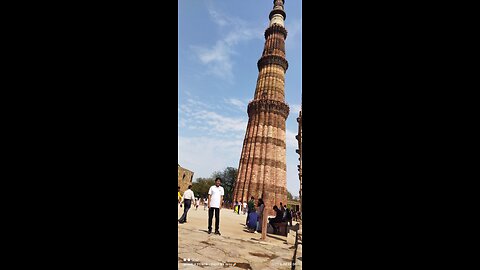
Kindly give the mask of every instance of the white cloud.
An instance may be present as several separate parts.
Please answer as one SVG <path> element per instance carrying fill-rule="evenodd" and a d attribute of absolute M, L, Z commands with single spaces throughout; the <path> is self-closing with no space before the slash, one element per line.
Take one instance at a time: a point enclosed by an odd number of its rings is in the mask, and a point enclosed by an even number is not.
<path fill-rule="evenodd" d="M 210 126 L 213 131 L 223 133 L 230 132 L 245 132 L 247 124 L 247 119 L 240 117 L 235 118 L 233 117 L 228 117 L 224 116 L 212 111 L 203 110 L 198 113 L 195 117 L 197 119 L 204 120 L 204 124 Z"/>
<path fill-rule="evenodd" d="M 216 45 L 210 49 L 204 47 L 198 46 L 192 46 L 192 49 L 196 54 L 200 61 L 208 67 L 207 72 L 208 73 L 224 79 L 231 82 L 233 79 L 233 74 L 232 61 L 230 56 L 232 53 L 230 47 L 226 45 L 224 41 L 217 41 Z"/>
<path fill-rule="evenodd" d="M 187 99 L 185 104 L 179 106 L 179 119 L 184 120 L 183 124 L 188 128 L 192 130 L 198 129 L 208 131 L 209 135 L 222 134 L 229 134 L 232 136 L 237 133 L 243 135 L 246 129 L 248 120 L 247 116 L 237 117 L 232 117 L 226 116 L 209 109 L 212 107 L 205 103 L 194 99 Z M 239 100 L 233 99 L 229 99 L 228 102 L 233 102 L 238 105 Z"/>
<path fill-rule="evenodd" d="M 242 23 L 241 25 L 234 26 L 235 30 L 231 32 L 226 36 L 224 40 L 226 45 L 230 46 L 234 46 L 243 41 L 247 41 L 252 39 L 261 37 L 262 36 L 258 34 L 261 33 L 259 29 L 254 29 L 248 28 L 245 24 L 245 27 Z"/>
<path fill-rule="evenodd" d="M 209 14 L 214 23 L 221 27 L 223 29 L 228 29 L 229 32 L 220 36 L 224 37 L 216 41 L 214 47 L 197 46 L 193 45 L 191 48 L 201 62 L 203 64 L 207 67 L 206 74 L 212 74 L 229 82 L 232 83 L 234 78 L 233 67 L 234 62 L 231 56 L 235 54 L 235 47 L 241 42 L 245 42 L 255 38 L 262 38 L 263 30 L 259 28 L 252 27 L 246 22 L 238 18 L 222 14 L 218 11 L 210 4 L 208 7 Z"/>
<path fill-rule="evenodd" d="M 299 112 L 301 109 L 301 105 L 299 104 L 291 104 L 293 105 L 289 105 L 290 109 L 290 115 L 293 115 L 295 118 L 299 116 Z"/>
<path fill-rule="evenodd" d="M 301 18 L 289 22 L 288 19 L 286 22 L 286 26 L 288 33 L 286 41 L 286 49 L 288 50 L 290 49 L 301 48 L 302 30 L 302 20 Z"/>
<path fill-rule="evenodd" d="M 232 98 L 228 99 L 225 99 L 225 102 L 234 106 L 238 109 L 244 112 L 247 107 L 247 103 L 244 102 L 238 99 Z"/>
<path fill-rule="evenodd" d="M 300 186 L 299 181 L 298 170 L 297 166 L 299 163 L 298 158 L 298 154 L 295 153 L 287 153 L 287 189 L 293 194 L 291 195 L 298 196 L 299 194 L 299 188 Z M 292 159 L 288 158 L 290 154 L 291 154 Z"/>
<path fill-rule="evenodd" d="M 223 15 L 219 13 L 215 10 L 213 9 L 211 5 L 209 5 L 208 11 L 210 16 L 214 22 L 215 23 L 220 26 L 226 26 L 227 24 L 227 18 L 223 16 Z"/>
<path fill-rule="evenodd" d="M 297 132 L 293 132 L 287 129 L 286 132 L 286 143 L 287 147 L 292 147 L 296 149 L 298 146 L 298 142 L 296 138 L 294 137 L 299 133 Z"/>
<path fill-rule="evenodd" d="M 191 105 L 207 108 L 209 107 L 209 105 L 201 101 L 194 99 L 190 98 L 186 100 L 190 107 L 191 106 L 194 107 Z"/>
<path fill-rule="evenodd" d="M 223 139 L 204 136 L 192 137 L 186 137 L 178 136 L 178 161 L 181 166 L 193 171 L 194 171 L 194 180 L 198 177 L 209 177 L 212 172 L 222 170 L 226 167 L 229 166 L 236 168 L 238 167 L 239 159 L 241 153 L 243 140 L 241 139 Z"/>

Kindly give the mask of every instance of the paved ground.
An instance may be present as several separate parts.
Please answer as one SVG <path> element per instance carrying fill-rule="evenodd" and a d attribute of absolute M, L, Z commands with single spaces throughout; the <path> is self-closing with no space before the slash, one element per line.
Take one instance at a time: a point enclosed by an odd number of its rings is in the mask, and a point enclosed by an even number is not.
<path fill-rule="evenodd" d="M 212 223 L 213 230 L 211 235 L 207 234 L 208 220 L 208 209 L 204 211 L 203 206 L 199 206 L 198 210 L 191 208 L 188 213 L 187 223 L 182 224 L 178 224 L 178 269 L 223 269 L 227 268 L 236 269 L 291 269 L 291 263 L 294 251 L 293 246 L 295 233 L 291 232 L 288 237 L 268 234 L 266 241 L 260 241 L 261 234 L 254 234 L 247 231 L 245 227 L 246 216 L 236 214 L 230 209 L 221 209 L 220 216 L 220 231 L 222 235 L 214 235 L 215 218 Z M 302 245 L 299 245 L 297 252 L 296 269 L 302 269 Z M 178 207 L 178 220 L 183 212 L 183 208 Z"/>

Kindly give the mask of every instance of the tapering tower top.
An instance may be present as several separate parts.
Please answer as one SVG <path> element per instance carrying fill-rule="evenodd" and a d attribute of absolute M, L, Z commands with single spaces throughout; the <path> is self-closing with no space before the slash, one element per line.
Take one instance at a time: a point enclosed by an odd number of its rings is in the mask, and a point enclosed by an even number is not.
<path fill-rule="evenodd" d="M 272 26 L 274 24 L 278 24 L 284 27 L 284 21 L 286 18 L 286 14 L 283 7 L 285 1 L 283 0 L 274 0 L 274 5 L 273 10 L 269 13 L 270 25 L 268 26 Z"/>

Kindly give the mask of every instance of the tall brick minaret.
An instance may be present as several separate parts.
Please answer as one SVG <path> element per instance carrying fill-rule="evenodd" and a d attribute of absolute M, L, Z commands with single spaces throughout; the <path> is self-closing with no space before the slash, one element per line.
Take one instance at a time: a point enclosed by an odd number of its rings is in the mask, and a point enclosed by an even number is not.
<path fill-rule="evenodd" d="M 247 111 L 249 118 L 240 160 L 236 185 L 234 191 L 234 201 L 247 201 L 252 195 L 257 200 L 260 196 L 264 199 L 269 215 L 275 213 L 272 209 L 273 205 L 279 206 L 280 202 L 287 204 L 286 175 L 286 122 L 289 112 L 289 107 L 285 102 L 285 73 L 288 67 L 288 63 L 285 57 L 285 40 L 287 36 L 287 31 L 284 26 L 286 15 L 284 8 L 284 0 L 274 0 L 274 6 L 269 15 L 270 23 L 264 34 L 266 39 L 262 55 L 257 64 L 259 71 L 254 98 L 248 105 Z"/>

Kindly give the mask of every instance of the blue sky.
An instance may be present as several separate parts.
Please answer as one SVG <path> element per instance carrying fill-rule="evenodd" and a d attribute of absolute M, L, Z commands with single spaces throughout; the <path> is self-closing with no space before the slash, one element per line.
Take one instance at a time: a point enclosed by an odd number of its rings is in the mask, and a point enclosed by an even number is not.
<path fill-rule="evenodd" d="M 253 99 L 258 73 L 256 64 L 262 53 L 265 40 L 263 34 L 269 23 L 268 16 L 273 7 L 273 0 L 247 0 L 237 1 L 215 0 L 181 0 L 178 4 L 178 164 L 194 172 L 194 180 L 198 177 L 209 177 L 213 171 L 220 171 L 227 167 L 238 167 L 248 116 L 246 111 L 248 102 Z M 286 55 L 289 65 L 286 75 L 285 98 L 290 107 L 290 114 L 287 120 L 287 188 L 294 196 L 298 196 L 299 184 L 297 165 L 298 165 L 297 142 L 295 138 L 298 128 L 296 120 L 300 109 L 302 88 L 301 43 L 302 33 L 301 0 L 285 0 L 285 10 L 287 15 L 285 23 L 288 33 L 286 41 Z"/>

